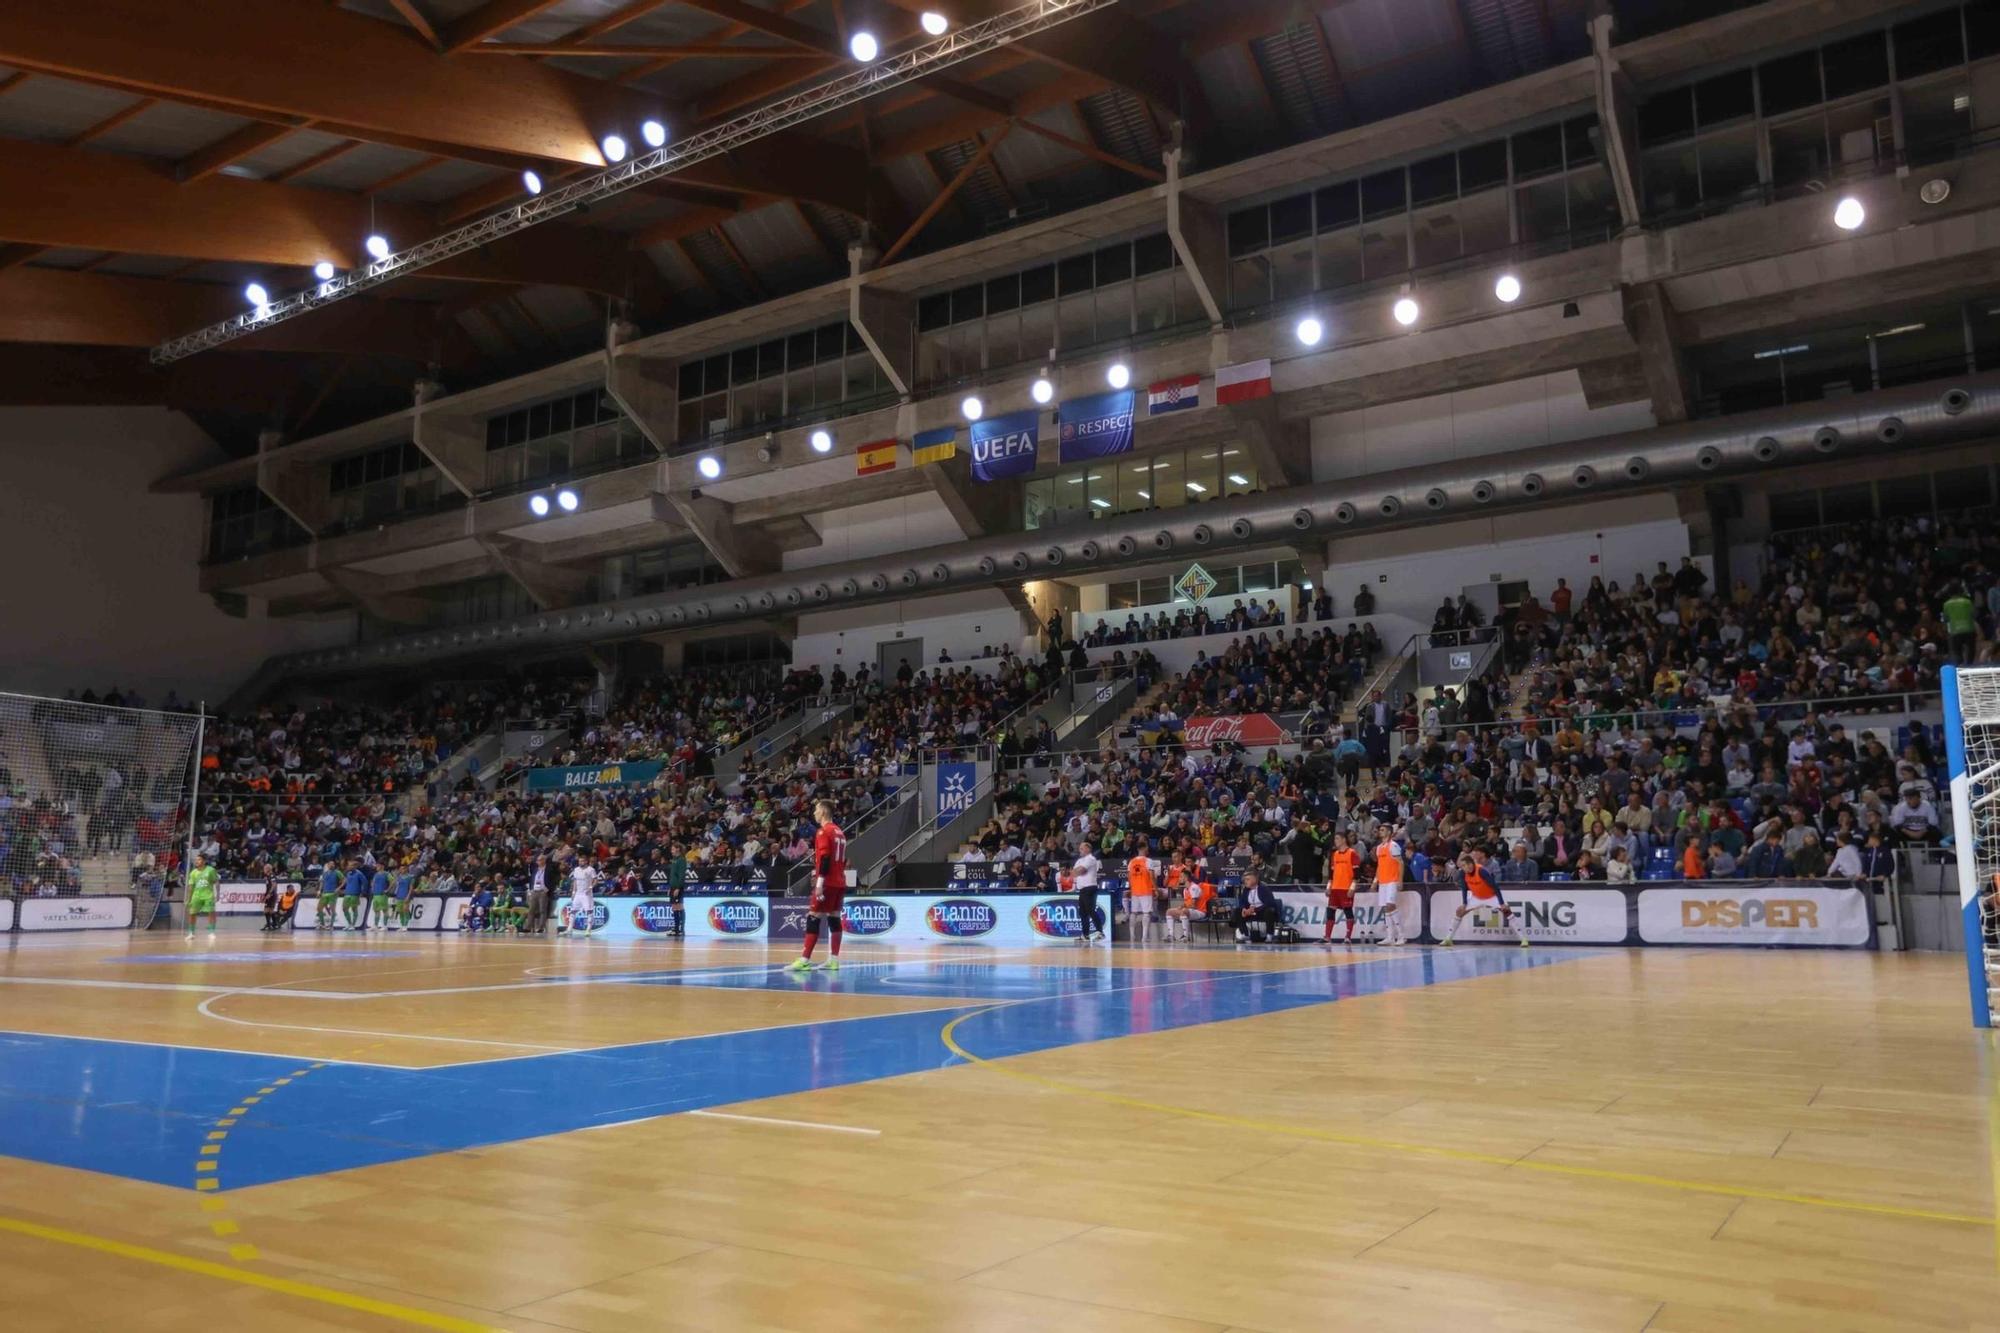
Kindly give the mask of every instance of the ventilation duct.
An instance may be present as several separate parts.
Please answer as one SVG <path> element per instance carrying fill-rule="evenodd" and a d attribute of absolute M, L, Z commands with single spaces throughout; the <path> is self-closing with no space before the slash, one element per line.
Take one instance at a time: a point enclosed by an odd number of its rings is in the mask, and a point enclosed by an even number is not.
<path fill-rule="evenodd" d="M 1272 541 L 1277 534 L 1325 528 L 1356 534 L 1440 521 L 1433 504 L 1440 494 L 1446 513 L 1478 504 L 1493 513 L 1578 498 L 1575 485 L 1548 487 L 1545 478 L 1590 479 L 1590 496 L 1629 493 L 1822 460 L 1830 437 L 1843 455 L 1964 443 L 2000 428 L 2000 374 L 1969 377 L 1950 386 L 1915 386 L 1522 451 L 1504 460 L 1510 482 L 1498 485 L 1478 473 L 1504 461 L 1488 457 L 1457 464 L 1407 469 L 1229 498 L 1178 510 L 1138 512 L 1036 530 L 1044 563 L 1094 561 L 1106 571 L 1157 560 L 1161 552 L 1202 544 L 1197 529 L 1208 531 L 1206 550 L 1221 552 Z M 830 601 L 863 602 L 908 592 L 899 579 L 903 562 L 879 558 L 694 588 L 568 611 L 569 625 L 558 627 L 548 615 L 526 618 L 488 629 L 488 640 L 504 635 L 512 648 L 553 649 L 616 637 L 634 613 L 651 625 L 709 624 L 762 615 L 761 607 Z M 1016 533 L 900 553 L 916 569 L 931 571 L 926 590 L 987 586 L 1033 565 Z M 347 672 L 379 662 L 441 659 L 478 650 L 477 633 L 460 645 L 427 633 L 369 645 L 292 654 L 273 662 L 287 672 Z"/>

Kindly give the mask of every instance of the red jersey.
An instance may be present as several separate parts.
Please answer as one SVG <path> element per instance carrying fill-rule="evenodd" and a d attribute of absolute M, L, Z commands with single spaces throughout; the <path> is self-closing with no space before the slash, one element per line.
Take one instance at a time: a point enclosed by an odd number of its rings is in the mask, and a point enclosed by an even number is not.
<path fill-rule="evenodd" d="M 846 842 L 844 833 L 837 824 L 829 822 L 820 826 L 815 836 L 813 860 L 813 872 L 824 884 L 828 893 L 839 894 L 848 886 L 848 867 L 846 857 Z"/>

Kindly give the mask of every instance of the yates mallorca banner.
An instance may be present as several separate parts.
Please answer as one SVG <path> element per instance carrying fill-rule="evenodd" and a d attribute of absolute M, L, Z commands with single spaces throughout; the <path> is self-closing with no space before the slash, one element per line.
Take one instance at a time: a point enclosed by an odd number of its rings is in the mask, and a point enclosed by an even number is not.
<path fill-rule="evenodd" d="M 1067 400 L 1058 408 L 1059 462 L 1066 464 L 1125 453 L 1133 449 L 1135 392 L 1129 389 Z"/>
<path fill-rule="evenodd" d="M 664 765 L 656 761 L 648 762 L 585 766 L 532 768 L 526 771 L 526 789 L 532 791 L 586 790 L 611 787 L 643 785 L 657 779 Z"/>
<path fill-rule="evenodd" d="M 1039 410 L 1028 410 L 973 422 L 971 429 L 972 469 L 975 480 L 987 482 L 1029 475 L 1034 471 L 1038 460 Z"/>

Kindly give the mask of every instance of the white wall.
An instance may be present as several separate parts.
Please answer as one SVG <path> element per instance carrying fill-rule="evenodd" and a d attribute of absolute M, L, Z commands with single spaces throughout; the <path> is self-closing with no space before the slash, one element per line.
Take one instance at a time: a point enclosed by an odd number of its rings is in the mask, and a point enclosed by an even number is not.
<path fill-rule="evenodd" d="M 1586 403 L 1577 373 L 1572 370 L 1442 395 L 1317 417 L 1310 421 L 1314 479 L 1331 480 L 1650 428 L 1656 424 L 1649 403 L 1643 401 L 1593 409 Z"/>
<path fill-rule="evenodd" d="M 69 689 L 123 687 L 156 702 L 171 688 L 186 698 L 220 701 L 271 653 L 346 642 L 353 631 L 346 616 L 313 621 L 237 619 L 219 612 L 197 586 L 205 507 L 197 495 L 151 495 L 147 488 L 161 476 L 225 460 L 223 454 L 189 418 L 160 407 L 0 407 L 0 466 L 5 488 L 0 524 L 0 689 L 58 695 Z"/>
<path fill-rule="evenodd" d="M 1676 569 L 1680 558 L 1690 553 L 1688 532 L 1669 494 L 1630 497 L 1339 539 L 1329 542 L 1325 581 L 1341 613 L 1350 611 L 1357 588 L 1365 584 L 1375 595 L 1377 612 L 1405 616 L 1427 627 L 1440 599 L 1500 575 L 1503 581 L 1528 580 L 1531 591 L 1545 603 L 1557 577 L 1567 578 L 1579 598 L 1594 574 L 1628 587 L 1635 571 L 1652 575 L 1659 560 Z"/>
<path fill-rule="evenodd" d="M 926 492 L 832 511 L 811 519 L 821 532 L 823 544 L 785 553 L 783 567 L 792 570 L 915 550 L 925 547 L 964 540 L 963 532 L 936 494 Z"/>
<path fill-rule="evenodd" d="M 941 649 L 948 648 L 956 663 L 964 663 L 975 657 L 988 645 L 1012 644 L 1016 652 L 1035 651 L 1024 635 L 1020 614 L 998 589 L 982 589 L 927 598 L 800 615 L 793 651 L 793 665 L 801 670 L 815 665 L 828 672 L 839 663 L 851 674 L 861 665 L 876 666 L 878 643 L 897 639 L 922 639 L 924 665 L 935 665 Z"/>

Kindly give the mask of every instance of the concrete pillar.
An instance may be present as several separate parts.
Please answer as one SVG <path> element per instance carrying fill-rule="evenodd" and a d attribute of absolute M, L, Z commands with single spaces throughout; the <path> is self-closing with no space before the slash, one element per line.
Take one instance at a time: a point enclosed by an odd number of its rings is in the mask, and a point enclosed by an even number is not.
<path fill-rule="evenodd" d="M 642 357 L 621 348 L 621 339 L 626 328 L 613 324 L 607 349 L 606 387 L 612 398 L 663 456 L 677 440 L 678 384 L 678 362 L 671 359 Z"/>
<path fill-rule="evenodd" d="M 412 436 L 414 443 L 451 483 L 468 497 L 478 496 L 487 486 L 486 424 L 484 418 L 452 414 L 449 408 L 420 401 L 415 413 Z"/>
<path fill-rule="evenodd" d="M 1185 268 L 1212 327 L 1220 329 L 1224 318 L 1223 303 L 1227 293 L 1226 239 L 1222 221 L 1212 208 L 1182 195 L 1180 169 L 1182 150 L 1177 146 L 1168 149 L 1164 155 L 1166 177 L 1165 190 L 1168 234 L 1181 265 Z"/>
<path fill-rule="evenodd" d="M 1603 12 L 1589 21 L 1595 66 L 1596 101 L 1607 166 L 1612 181 L 1623 228 L 1630 230 L 1641 225 L 1641 203 L 1637 186 L 1636 119 L 1635 102 L 1629 81 L 1623 74 L 1611 49 L 1613 16 Z"/>
<path fill-rule="evenodd" d="M 333 516 L 329 471 L 325 466 L 285 458 L 281 433 L 267 429 L 259 434 L 256 484 L 266 496 L 309 532 L 317 535 L 331 524 Z"/>
<path fill-rule="evenodd" d="M 913 297 L 885 292 L 863 284 L 863 265 L 872 262 L 872 252 L 857 244 L 849 246 L 849 317 L 875 361 L 900 396 L 910 398 L 915 366 L 916 315 Z"/>

